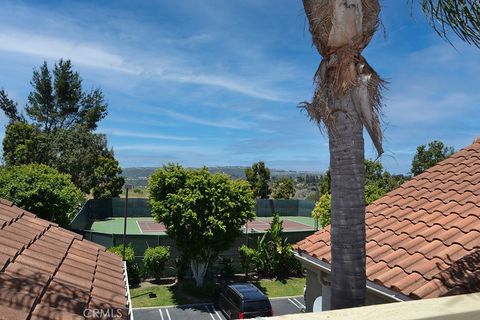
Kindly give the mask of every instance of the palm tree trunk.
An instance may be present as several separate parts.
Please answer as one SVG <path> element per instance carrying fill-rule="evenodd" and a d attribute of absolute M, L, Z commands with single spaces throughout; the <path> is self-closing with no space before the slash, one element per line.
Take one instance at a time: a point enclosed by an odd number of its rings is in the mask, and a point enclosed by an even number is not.
<path fill-rule="evenodd" d="M 364 150 L 363 125 L 354 107 L 351 95 L 348 94 L 334 101 L 334 107 L 330 119 L 331 123 L 327 125 L 329 137 L 331 188 L 332 197 L 331 214 L 331 253 L 332 257 L 331 268 L 331 309 L 339 309 L 365 305 L 366 285 L 365 254 L 365 225 L 364 174 Z"/>

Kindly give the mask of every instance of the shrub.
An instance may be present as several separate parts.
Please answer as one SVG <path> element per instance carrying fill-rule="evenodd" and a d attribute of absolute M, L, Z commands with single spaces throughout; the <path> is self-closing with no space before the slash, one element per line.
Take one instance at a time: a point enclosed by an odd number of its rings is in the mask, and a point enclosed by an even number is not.
<path fill-rule="evenodd" d="M 159 246 L 155 247 L 151 247 L 146 250 L 144 254 L 144 258 L 143 260 L 146 271 L 149 275 L 154 277 L 156 281 L 160 280 L 162 274 L 165 266 L 165 264 L 168 260 L 170 256 L 170 248 L 165 246 Z"/>
<path fill-rule="evenodd" d="M 135 255 L 134 250 L 132 244 L 129 244 L 125 249 L 125 261 L 127 266 L 127 270 L 129 283 L 132 286 L 138 285 L 140 282 L 141 271 L 138 265 L 135 260 Z M 122 258 L 123 252 L 123 244 L 113 247 L 111 247 L 107 250 L 116 254 Z"/>
<path fill-rule="evenodd" d="M 220 262 L 223 266 L 224 270 L 223 270 L 226 277 L 231 277 L 234 275 L 233 264 L 233 259 L 230 257 L 222 257 L 220 260 Z"/>
<path fill-rule="evenodd" d="M 255 249 L 251 248 L 244 244 L 239 249 L 239 251 L 241 259 L 241 264 L 246 276 L 248 276 L 248 274 L 251 269 L 251 267 L 254 262 L 257 251 Z"/>
<path fill-rule="evenodd" d="M 29 164 L 4 168 L 0 168 L 0 197 L 10 200 L 16 205 L 35 214 L 39 217 L 57 223 L 63 227 L 67 227 L 71 220 L 78 211 L 84 199 L 82 192 L 72 183 L 70 175 L 61 173 L 55 169 L 42 164 Z"/>
<path fill-rule="evenodd" d="M 284 278 L 294 274 L 299 274 L 301 271 L 301 265 L 294 257 L 291 244 L 288 243 L 287 238 L 283 238 L 283 224 L 278 214 L 274 214 L 270 227 L 258 240 L 256 249 L 251 249 L 254 253 L 251 252 L 247 249 L 241 249 L 244 251 L 243 255 L 253 257 L 253 263 L 258 275 L 268 277 Z"/>

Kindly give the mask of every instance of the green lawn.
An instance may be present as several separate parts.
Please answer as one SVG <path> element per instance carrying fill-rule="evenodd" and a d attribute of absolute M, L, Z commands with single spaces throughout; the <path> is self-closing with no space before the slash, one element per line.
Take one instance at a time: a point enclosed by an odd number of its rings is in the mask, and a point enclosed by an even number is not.
<path fill-rule="evenodd" d="M 256 286 L 260 288 L 269 298 L 277 297 L 292 296 L 296 296 L 303 295 L 304 289 L 306 282 L 306 278 L 291 278 L 284 281 L 264 279 L 257 282 L 253 282 Z"/>
<path fill-rule="evenodd" d="M 173 286 L 159 285 L 153 285 L 141 288 L 131 289 L 131 294 L 133 307 L 149 307 L 160 306 L 177 305 L 207 302 L 212 302 L 222 285 L 212 283 L 206 284 L 203 288 L 197 289 L 192 281 L 181 284 L 177 284 Z M 258 287 L 271 298 L 275 297 L 303 295 L 305 283 L 305 278 L 291 278 L 284 281 L 270 280 L 250 281 Z"/>

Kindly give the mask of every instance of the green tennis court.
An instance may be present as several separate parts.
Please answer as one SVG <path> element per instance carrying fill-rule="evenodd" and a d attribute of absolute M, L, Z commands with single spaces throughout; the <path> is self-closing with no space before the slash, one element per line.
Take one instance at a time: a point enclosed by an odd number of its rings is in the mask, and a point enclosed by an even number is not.
<path fill-rule="evenodd" d="M 111 217 L 104 220 L 95 220 L 91 226 L 90 231 L 113 234 L 123 234 L 124 226 L 124 218 L 118 217 Z M 155 223 L 152 217 L 131 217 L 127 219 L 127 234 L 138 235 L 144 233 L 139 226 L 139 221 L 147 221 L 153 223 Z M 148 232 L 148 234 L 157 235 L 162 235 L 166 232 L 158 231 L 160 232 Z"/>
<path fill-rule="evenodd" d="M 137 235 L 142 234 L 157 235 L 161 235 L 165 234 L 165 227 L 160 223 L 155 222 L 152 217 L 132 217 L 127 219 L 127 234 Z M 97 220 L 92 223 L 90 230 L 96 232 L 114 234 L 122 234 L 124 226 L 124 218 L 118 217 L 113 217 L 103 220 Z M 315 226 L 315 222 L 313 218 L 309 217 L 295 216 L 286 216 L 281 218 L 283 222 L 284 231 L 297 231 L 314 230 Z M 262 232 L 269 228 L 272 217 L 257 217 L 254 221 L 248 222 L 248 232 L 257 231 Z M 242 230 L 245 232 L 247 228 L 243 227 Z"/>

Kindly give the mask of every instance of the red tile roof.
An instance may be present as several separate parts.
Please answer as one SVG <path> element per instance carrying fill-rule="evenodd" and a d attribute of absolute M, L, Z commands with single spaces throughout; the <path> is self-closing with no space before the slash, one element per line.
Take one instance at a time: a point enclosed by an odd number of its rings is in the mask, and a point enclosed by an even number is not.
<path fill-rule="evenodd" d="M 474 143 L 400 186 L 366 208 L 366 271 L 368 280 L 416 299 L 436 297 L 450 294 L 480 291 L 480 138 Z M 330 227 L 326 227 L 296 244 L 296 249 L 330 264 Z"/>
<path fill-rule="evenodd" d="M 113 309 L 123 315 L 122 319 L 128 319 L 127 290 L 121 258 L 114 254 L 106 251 L 104 247 L 82 239 L 82 236 L 62 228 L 54 223 L 38 218 L 34 215 L 15 206 L 10 202 L 0 198 L 0 319 L 84 319 L 84 309 Z"/>

